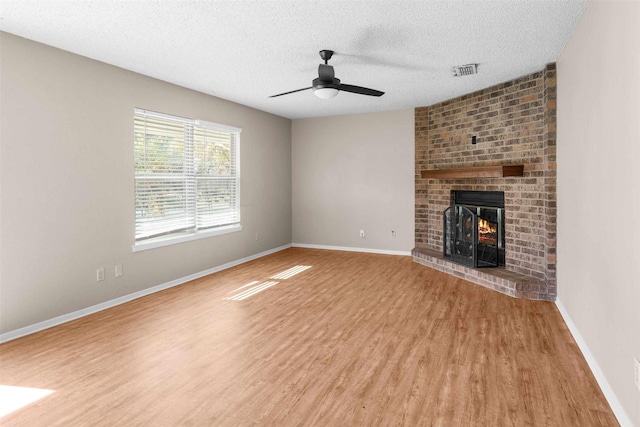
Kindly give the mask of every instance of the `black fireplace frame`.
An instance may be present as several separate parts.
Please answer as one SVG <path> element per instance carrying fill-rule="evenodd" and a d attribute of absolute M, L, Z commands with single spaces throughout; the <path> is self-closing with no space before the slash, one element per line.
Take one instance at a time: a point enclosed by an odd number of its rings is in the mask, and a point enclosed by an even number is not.
<path fill-rule="evenodd" d="M 478 216 L 486 220 L 495 220 L 498 224 L 498 266 L 504 266 L 506 262 L 505 255 L 505 199 L 503 191 L 484 191 L 462 190 L 451 190 L 451 205 L 462 205 L 471 210 Z M 495 211 L 496 218 L 488 218 L 480 213 L 487 209 Z M 443 253 L 446 249 L 443 235 Z M 443 217 L 443 234 L 446 233 Z M 477 230 L 477 224 L 475 226 Z"/>
<path fill-rule="evenodd" d="M 482 219 L 488 223 L 493 225 L 497 235 L 498 223 L 481 216 L 464 205 L 455 204 L 448 207 L 443 214 L 443 256 L 457 263 L 475 268 L 494 267 L 498 267 L 498 244 L 497 239 L 494 245 L 479 242 L 479 220 Z"/>

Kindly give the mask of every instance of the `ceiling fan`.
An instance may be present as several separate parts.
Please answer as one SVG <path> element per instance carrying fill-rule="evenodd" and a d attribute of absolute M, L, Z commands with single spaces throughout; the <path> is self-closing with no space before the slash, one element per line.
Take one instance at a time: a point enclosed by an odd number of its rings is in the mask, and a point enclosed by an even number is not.
<path fill-rule="evenodd" d="M 329 61 L 335 52 L 331 50 L 321 50 L 319 53 L 323 61 L 324 59 L 324 64 L 319 64 L 318 73 L 318 78 L 313 79 L 311 87 L 299 89 L 270 96 L 272 98 L 306 90 L 313 89 L 314 94 L 320 98 L 325 99 L 329 99 L 335 97 L 339 91 L 343 91 L 357 94 L 380 97 L 384 92 L 364 87 L 345 84 L 342 84 L 339 79 L 335 77 L 333 66 L 328 65 L 328 59 Z"/>

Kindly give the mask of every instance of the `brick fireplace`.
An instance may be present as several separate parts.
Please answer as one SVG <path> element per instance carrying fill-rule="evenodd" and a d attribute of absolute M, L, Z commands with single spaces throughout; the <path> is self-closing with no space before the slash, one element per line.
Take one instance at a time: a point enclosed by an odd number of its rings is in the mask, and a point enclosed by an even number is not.
<path fill-rule="evenodd" d="M 543 70 L 521 78 L 431 106 L 415 108 L 416 212 L 414 261 L 460 277 L 515 297 L 533 299 L 555 300 L 556 294 L 556 71 L 555 64 L 549 64 Z M 504 192 L 505 263 L 504 267 L 475 269 L 454 263 L 443 258 L 443 213 L 451 204 L 452 190 Z M 433 178 L 422 178 L 422 171 L 480 170 L 489 166 L 506 166 L 519 165 L 522 176 L 488 177 L 487 173 L 468 173 L 458 177 L 455 173 Z"/>

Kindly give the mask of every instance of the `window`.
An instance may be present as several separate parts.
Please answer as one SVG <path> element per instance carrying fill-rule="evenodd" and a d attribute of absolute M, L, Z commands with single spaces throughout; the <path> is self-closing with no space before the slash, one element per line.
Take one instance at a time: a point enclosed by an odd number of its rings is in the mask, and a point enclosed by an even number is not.
<path fill-rule="evenodd" d="M 241 129 L 205 122 L 177 117 L 139 109 L 134 109 L 135 200 L 135 238 L 134 251 L 240 230 L 240 205 L 239 142 Z"/>

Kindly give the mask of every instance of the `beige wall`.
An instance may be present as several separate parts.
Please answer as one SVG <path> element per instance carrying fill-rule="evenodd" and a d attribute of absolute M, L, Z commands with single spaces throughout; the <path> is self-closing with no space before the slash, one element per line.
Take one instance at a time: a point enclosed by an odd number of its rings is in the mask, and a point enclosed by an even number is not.
<path fill-rule="evenodd" d="M 271 249 L 291 243 L 291 121 L 246 107 L 186 89 L 1 32 L 1 116 L 0 295 L 0 333 L 8 332 Z M 133 111 L 135 107 L 241 127 L 241 210 L 243 231 L 141 252 L 132 253 L 134 223 L 133 170 Z M 106 280 L 98 283 L 95 278 L 97 267 L 105 267 Z M 123 264 L 124 277 L 116 279 L 113 272 L 116 264 Z M 260 233 L 260 240 L 254 240 L 255 233 Z"/>
<path fill-rule="evenodd" d="M 292 132 L 293 243 L 368 249 L 373 250 L 410 252 L 414 243 L 414 116 L 413 109 L 388 112 L 332 117 L 293 120 Z M 365 229 L 365 239 L 359 238 L 360 229 Z M 396 230 L 396 238 L 391 238 L 391 230 Z M 348 94 L 338 96 L 354 96 Z"/>
<path fill-rule="evenodd" d="M 640 393 L 634 386 L 633 358 L 640 358 L 640 228 L 637 224 L 640 220 L 640 2 L 596 2 L 592 0 L 558 61 L 558 154 L 558 301 L 563 306 L 625 412 L 635 425 L 640 426 Z"/>

